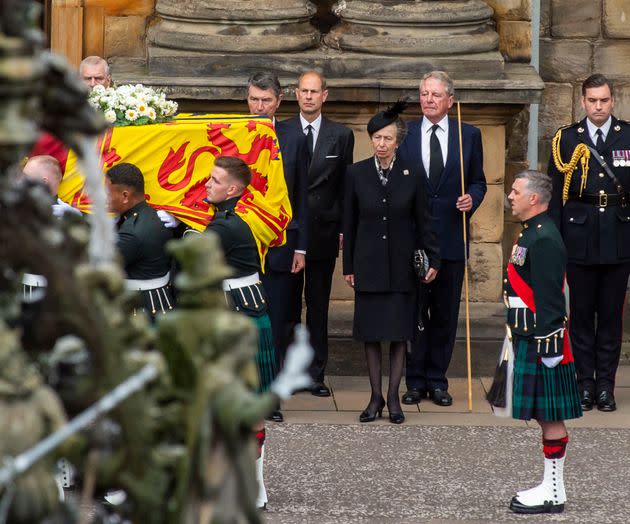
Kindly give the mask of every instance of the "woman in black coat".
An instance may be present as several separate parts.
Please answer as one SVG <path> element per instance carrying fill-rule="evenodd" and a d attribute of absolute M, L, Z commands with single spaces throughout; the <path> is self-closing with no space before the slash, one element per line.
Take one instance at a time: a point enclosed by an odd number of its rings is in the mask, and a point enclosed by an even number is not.
<path fill-rule="evenodd" d="M 396 151 L 405 134 L 406 125 L 399 115 L 405 104 L 397 103 L 391 108 L 374 116 L 367 126 L 374 150 L 374 156 L 350 166 L 347 171 L 345 192 L 343 268 L 344 279 L 355 291 L 353 338 L 364 342 L 372 393 L 368 406 L 360 415 L 360 422 L 373 421 L 378 413 L 380 417 L 385 403 L 381 388 L 381 341 L 390 341 L 390 376 L 387 400 L 390 421 L 397 424 L 404 421 L 398 390 L 403 371 L 405 350 L 415 328 L 415 300 L 418 278 L 414 273 L 413 260 L 414 249 L 424 249 L 428 256 L 430 269 L 424 281 L 428 283 L 434 279 L 440 264 L 437 243 L 432 228 L 423 183 L 418 170 L 396 158 Z"/>

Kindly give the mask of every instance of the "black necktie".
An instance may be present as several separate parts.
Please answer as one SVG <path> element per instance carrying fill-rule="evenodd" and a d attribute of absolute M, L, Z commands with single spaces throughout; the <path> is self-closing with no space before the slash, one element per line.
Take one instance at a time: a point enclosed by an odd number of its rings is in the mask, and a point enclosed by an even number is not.
<path fill-rule="evenodd" d="M 595 145 L 597 150 L 600 152 L 602 151 L 604 144 L 603 133 L 601 129 L 597 129 L 596 133 L 597 137 Z"/>
<path fill-rule="evenodd" d="M 313 129 L 311 125 L 310 124 L 306 126 L 307 133 L 306 134 L 307 145 L 309 157 L 309 159 L 312 158 L 313 150 Z"/>
<path fill-rule="evenodd" d="M 440 142 L 436 134 L 436 130 L 439 129 L 439 125 L 436 124 L 432 126 L 432 133 L 430 139 L 430 153 L 429 176 L 429 181 L 434 188 L 437 188 L 444 166 Z"/>

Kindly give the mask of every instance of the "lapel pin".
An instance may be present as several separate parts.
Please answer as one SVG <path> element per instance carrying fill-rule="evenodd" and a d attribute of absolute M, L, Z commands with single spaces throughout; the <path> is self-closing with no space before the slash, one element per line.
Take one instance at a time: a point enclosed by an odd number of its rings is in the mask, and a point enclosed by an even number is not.
<path fill-rule="evenodd" d="M 584 128 L 582 127 L 578 127 L 577 131 L 578 133 L 582 133 L 584 132 Z"/>
<path fill-rule="evenodd" d="M 619 130 L 620 132 L 621 128 L 619 125 L 615 125 L 614 130 L 618 132 Z"/>
<path fill-rule="evenodd" d="M 409 175 L 409 171 L 406 169 L 403 170 L 403 175 Z"/>

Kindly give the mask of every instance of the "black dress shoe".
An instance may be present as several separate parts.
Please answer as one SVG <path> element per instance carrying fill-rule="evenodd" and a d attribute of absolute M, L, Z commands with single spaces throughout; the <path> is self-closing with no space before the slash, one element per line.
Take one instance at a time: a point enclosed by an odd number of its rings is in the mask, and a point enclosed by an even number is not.
<path fill-rule="evenodd" d="M 310 389 L 311 394 L 318 397 L 329 397 L 331 394 L 330 390 L 325 384 L 320 382 L 316 382 Z"/>
<path fill-rule="evenodd" d="M 452 405 L 452 398 L 448 391 L 437 388 L 431 391 L 430 396 L 434 404 L 445 407 Z"/>
<path fill-rule="evenodd" d="M 389 414 L 389 418 L 390 422 L 396 424 L 400 424 L 404 422 L 405 418 L 404 413 L 402 412 L 390 412 Z"/>
<path fill-rule="evenodd" d="M 616 404 L 613 393 L 609 391 L 601 391 L 597 397 L 597 406 L 598 410 L 605 412 L 611 412 L 616 410 Z"/>
<path fill-rule="evenodd" d="M 273 412 L 267 417 L 267 420 L 275 422 L 283 422 L 284 418 L 283 419 L 283 415 L 280 410 L 277 410 Z"/>
<path fill-rule="evenodd" d="M 361 413 L 359 417 L 359 421 L 363 423 L 367 422 L 371 422 L 375 420 L 378 413 L 379 418 L 382 417 L 382 411 L 385 405 L 385 401 L 382 396 L 374 405 L 371 400 L 367 408 Z"/>
<path fill-rule="evenodd" d="M 408 405 L 418 404 L 422 399 L 426 397 L 426 391 L 418 388 L 410 388 L 402 397 L 402 403 Z"/>
<path fill-rule="evenodd" d="M 583 411 L 588 411 L 592 410 L 594 405 L 593 394 L 588 390 L 583 390 L 581 393 L 580 400 Z"/>

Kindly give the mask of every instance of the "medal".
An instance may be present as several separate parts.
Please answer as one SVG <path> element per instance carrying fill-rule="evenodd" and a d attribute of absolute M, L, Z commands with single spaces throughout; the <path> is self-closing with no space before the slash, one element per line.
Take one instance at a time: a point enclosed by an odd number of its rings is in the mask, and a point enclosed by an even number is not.
<path fill-rule="evenodd" d="M 510 262 L 515 265 L 522 266 L 524 265 L 527 251 L 527 248 L 515 244 L 513 247 L 512 254 L 510 258 Z"/>

